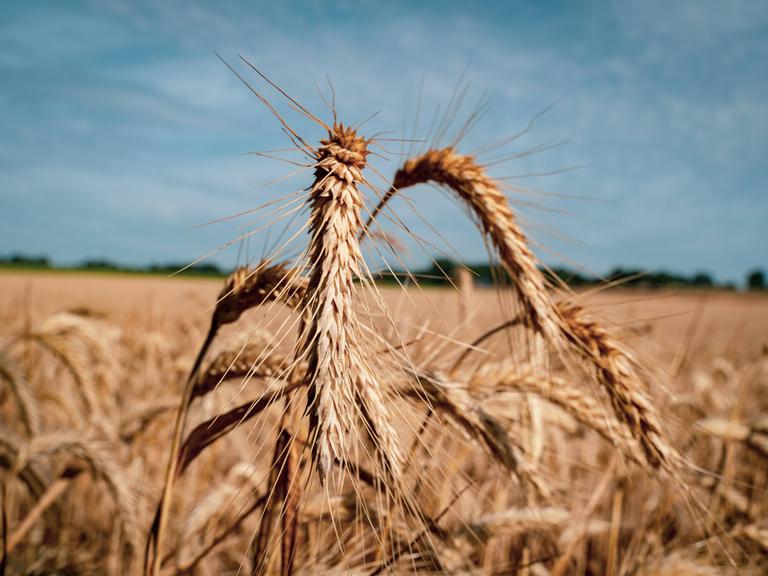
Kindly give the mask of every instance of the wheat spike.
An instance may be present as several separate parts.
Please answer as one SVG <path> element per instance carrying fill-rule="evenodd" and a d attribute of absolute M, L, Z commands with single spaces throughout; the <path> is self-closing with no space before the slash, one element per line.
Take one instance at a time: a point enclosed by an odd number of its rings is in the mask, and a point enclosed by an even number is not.
<path fill-rule="evenodd" d="M 206 395 L 212 391 L 223 381 L 240 378 L 268 378 L 281 375 L 288 365 L 288 359 L 280 355 L 268 354 L 269 341 L 266 335 L 262 337 L 252 338 L 243 346 L 237 346 L 233 349 L 220 352 L 196 377 L 193 392 L 193 398 Z"/>
<path fill-rule="evenodd" d="M 561 313 L 568 328 L 565 334 L 578 348 L 587 351 L 597 373 L 598 380 L 608 392 L 615 413 L 620 420 L 626 424 L 643 449 L 647 461 L 655 467 L 662 465 L 674 468 L 678 463 L 678 457 L 673 447 L 668 444 L 661 430 L 656 411 L 646 395 L 634 369 L 630 358 L 617 341 L 595 321 L 590 319 L 582 308 L 575 306 L 562 306 Z"/>
<path fill-rule="evenodd" d="M 489 237 L 518 294 L 525 313 L 523 321 L 560 351 L 568 347 L 582 356 L 594 367 L 599 381 L 609 396 L 616 416 L 627 426 L 643 448 L 646 461 L 652 467 L 664 466 L 673 471 L 680 462 L 673 447 L 664 439 L 655 410 L 646 395 L 627 355 L 608 333 L 579 308 L 571 306 L 558 307 L 550 297 L 546 280 L 528 246 L 526 237 L 517 224 L 515 215 L 498 185 L 471 156 L 459 154 L 451 147 L 441 149 L 432 149 L 421 155 L 408 160 L 396 173 L 392 186 L 373 212 L 365 228 L 369 228 L 372 220 L 397 191 L 422 183 L 432 182 L 449 188 L 468 204 L 479 220 L 483 233 Z"/>
<path fill-rule="evenodd" d="M 444 375 L 437 373 L 416 373 L 414 376 L 419 385 L 408 384 L 403 391 L 404 395 L 412 397 L 424 404 L 426 397 L 431 409 L 440 414 L 446 415 L 460 426 L 472 437 L 482 442 L 492 456 L 509 469 L 531 483 L 540 495 L 546 498 L 552 494 L 544 479 L 537 472 L 534 465 L 527 459 L 522 448 L 512 441 L 503 425 L 484 410 L 480 404 L 479 400 L 472 395 L 467 384 L 448 380 Z"/>
<path fill-rule="evenodd" d="M 306 301 L 308 322 L 303 326 L 297 357 L 307 357 L 308 407 L 312 437 L 312 453 L 322 479 L 328 474 L 335 459 L 344 459 L 345 444 L 355 424 L 355 414 L 361 414 L 378 451 L 390 473 L 397 474 L 400 459 L 399 448 L 383 396 L 362 354 L 358 323 L 354 308 L 354 277 L 361 277 L 362 256 L 357 236 L 362 224 L 359 213 L 364 202 L 358 187 L 365 182 L 362 171 L 366 164 L 367 142 L 351 128 L 336 124 L 317 152 L 315 178 L 310 194 L 311 213 L 309 223 L 311 238 L 308 256 L 310 273 L 307 288 Z"/>
<path fill-rule="evenodd" d="M 407 160 L 396 173 L 391 187 L 372 214 L 365 229 L 370 228 L 370 222 L 396 192 L 419 184 L 432 182 L 450 189 L 469 205 L 479 220 L 482 230 L 492 241 L 510 278 L 517 290 L 526 313 L 525 322 L 553 342 L 559 341 L 560 332 L 558 316 L 546 290 L 547 284 L 543 275 L 538 268 L 536 259 L 528 246 L 527 238 L 517 225 L 515 215 L 497 184 L 471 156 L 458 154 L 452 147 L 432 149 L 419 156 Z"/>

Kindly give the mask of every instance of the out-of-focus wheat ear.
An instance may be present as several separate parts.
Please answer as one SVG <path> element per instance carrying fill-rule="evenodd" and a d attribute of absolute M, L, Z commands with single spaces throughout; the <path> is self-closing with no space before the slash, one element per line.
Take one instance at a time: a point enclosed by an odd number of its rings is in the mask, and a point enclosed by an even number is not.
<path fill-rule="evenodd" d="M 167 399 L 154 400 L 137 403 L 129 407 L 125 414 L 120 416 L 118 427 L 118 435 L 121 440 L 129 444 L 157 418 L 165 414 L 174 410 L 178 410 L 179 402 L 177 398 L 165 398 Z"/>
<path fill-rule="evenodd" d="M 684 551 L 674 551 L 666 554 L 656 554 L 642 562 L 637 561 L 638 565 L 630 572 L 639 576 L 721 576 L 724 572 L 722 567 L 713 566 L 704 559 L 698 558 L 693 553 Z"/>
<path fill-rule="evenodd" d="M 572 518 L 568 510 L 551 507 L 542 507 L 538 508 L 512 508 L 504 511 L 491 513 L 482 516 L 472 522 L 461 527 L 461 531 L 464 536 L 471 539 L 486 540 L 494 536 L 502 534 L 518 534 L 530 532 L 536 530 L 544 530 L 559 529 L 567 525 Z"/>
<path fill-rule="evenodd" d="M 93 329 L 88 320 L 81 317 L 68 314 L 58 314 L 49 318 L 38 328 L 24 335 L 24 338 L 34 342 L 56 358 L 71 375 L 76 385 L 76 391 L 80 396 L 84 409 L 79 416 L 89 418 L 100 413 L 100 395 L 98 390 L 91 360 L 88 353 L 89 347 L 97 339 L 97 335 L 92 334 Z"/>
<path fill-rule="evenodd" d="M 709 418 L 701 420 L 697 424 L 701 431 L 711 434 L 721 439 L 726 440 L 742 442 L 765 457 L 768 457 L 768 415 L 764 414 L 747 424 L 723 418 Z"/>
<path fill-rule="evenodd" d="M 447 417 L 461 427 L 473 438 L 483 443 L 490 454 L 503 465 L 523 480 L 529 482 L 543 498 L 550 498 L 551 490 L 526 456 L 523 449 L 513 442 L 502 423 L 483 410 L 478 399 L 473 397 L 467 384 L 451 380 L 439 373 L 414 372 L 415 384 L 410 384 L 402 390 L 403 394 L 416 400 L 422 405 L 427 398 L 430 406 L 438 415 Z"/>
<path fill-rule="evenodd" d="M 0 351 L 0 379 L 7 383 L 16 401 L 21 419 L 23 425 L 28 436 L 35 436 L 40 432 L 41 426 L 41 419 L 39 405 L 30 385 L 12 361 L 4 354 Z"/>
<path fill-rule="evenodd" d="M 117 447 L 105 441 L 86 438 L 80 432 L 59 431 L 44 434 L 34 438 L 20 447 L 18 458 L 14 465 L 14 470 L 22 472 L 35 462 L 56 455 L 61 455 L 70 459 L 69 466 L 76 466 L 79 461 L 97 478 L 105 482 L 111 493 L 128 540 L 134 550 L 140 550 L 142 541 L 142 516 L 137 482 L 129 474 L 115 459 Z"/>
<path fill-rule="evenodd" d="M 6 554 L 10 553 L 22 541 L 38 520 L 45 512 L 67 489 L 71 484 L 73 479 L 77 477 L 83 471 L 78 469 L 68 468 L 63 472 L 61 476 L 51 483 L 20 523 L 15 528 L 13 532 L 7 536 L 7 545 Z"/>
<path fill-rule="evenodd" d="M 562 305 L 561 314 L 566 326 L 566 336 L 579 348 L 588 354 L 596 371 L 598 380 L 607 392 L 617 418 L 625 423 L 642 448 L 647 462 L 654 467 L 663 466 L 672 472 L 680 463 L 676 450 L 668 443 L 661 430 L 656 411 L 646 393 L 633 367 L 631 359 L 618 342 L 614 339 L 596 322 L 590 319 L 581 307 Z"/>
<path fill-rule="evenodd" d="M 210 545 L 216 524 L 224 520 L 226 516 L 234 516 L 242 511 L 240 500 L 252 500 L 254 495 L 258 498 L 258 489 L 259 471 L 252 463 L 240 462 L 232 467 L 227 473 L 225 479 L 211 489 L 198 501 L 190 512 L 181 529 L 178 547 L 166 560 L 171 560 L 175 555 L 177 572 L 186 573 L 191 568 L 190 564 L 201 551 L 201 546 Z"/>
<path fill-rule="evenodd" d="M 526 394 L 533 394 L 557 406 L 579 422 L 596 432 L 627 456 L 636 462 L 643 464 L 643 456 L 639 451 L 640 447 L 629 430 L 604 409 L 599 402 L 562 378 L 554 375 L 537 373 L 515 362 L 505 361 L 483 365 L 473 374 L 469 386 L 476 390 L 487 390 L 491 392 L 495 389 L 516 391 Z"/>
<path fill-rule="evenodd" d="M 391 473 L 398 475 L 400 456 L 393 429 L 382 424 L 390 421 L 386 403 L 382 401 L 378 385 L 366 368 L 357 319 L 353 305 L 354 279 L 361 275 L 362 256 L 357 236 L 362 226 L 360 212 L 364 201 L 358 187 L 365 182 L 362 171 L 366 164 L 367 141 L 350 128 L 336 124 L 317 150 L 315 180 L 311 188 L 309 202 L 311 209 L 309 228 L 311 237 L 308 252 L 309 275 L 305 303 L 307 320 L 300 335 L 297 356 L 307 358 L 308 410 L 310 417 L 311 446 L 314 461 L 323 482 L 336 459 L 344 460 L 345 446 L 359 414 L 367 420 L 366 426 L 376 449 Z"/>
<path fill-rule="evenodd" d="M 45 492 L 46 488 L 51 482 L 51 476 L 48 467 L 42 462 L 30 462 L 21 469 L 16 469 L 17 475 L 26 486 L 34 497 L 38 498 Z M 16 433 L 0 425 L 0 468 L 7 470 L 13 470 L 15 465 L 18 461 L 19 455 L 24 442 Z"/>

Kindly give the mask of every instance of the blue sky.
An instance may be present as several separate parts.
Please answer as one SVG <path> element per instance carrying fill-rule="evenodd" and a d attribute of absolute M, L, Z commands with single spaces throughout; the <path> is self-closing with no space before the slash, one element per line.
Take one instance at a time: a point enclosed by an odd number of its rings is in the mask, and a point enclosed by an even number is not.
<path fill-rule="evenodd" d="M 768 266 L 768 73 L 768 3 L 760 1 L 495 2 L 216 2 L 106 2 L 0 2 L 0 252 L 46 253 L 61 264 L 100 256 L 131 264 L 190 260 L 237 236 L 253 218 L 193 229 L 198 224 L 247 209 L 307 185 L 308 174 L 270 184 L 293 167 L 242 153 L 287 146 L 277 122 L 215 56 L 216 51 L 235 64 L 240 53 L 258 65 L 296 98 L 328 119 L 330 114 L 315 89 L 331 77 L 341 118 L 352 123 L 379 112 L 363 129 L 369 133 L 393 131 L 391 138 L 413 135 L 417 102 L 421 102 L 423 122 L 416 135 L 426 134 L 426 120 L 438 106 L 445 107 L 465 68 L 470 90 L 462 120 L 485 91 L 492 107 L 461 147 L 469 151 L 519 131 L 542 109 L 556 102 L 529 133 L 504 149 L 513 153 L 564 140 L 566 144 L 494 168 L 499 177 L 580 168 L 560 174 L 513 180 L 532 193 L 513 196 L 542 258 L 550 264 L 564 263 L 602 274 L 617 265 L 691 272 L 707 270 L 721 280 L 741 280 L 748 268 Z M 450 247 L 471 261 L 484 259 L 483 243 L 457 207 L 434 190 L 424 189 L 409 194 L 417 213 L 403 200 L 395 205 L 399 217 L 416 232 L 438 244 L 425 220 L 446 237 Z M 322 131 L 296 117 L 252 72 L 247 77 L 274 100 L 307 139 L 318 140 Z M 412 264 L 425 264 L 429 250 L 413 246 L 405 258 Z M 388 177 L 394 172 L 398 156 L 374 166 Z M 216 262 L 232 264 L 237 246 L 214 256 Z M 258 254 L 267 238 L 259 234 L 249 241 L 250 253 Z"/>

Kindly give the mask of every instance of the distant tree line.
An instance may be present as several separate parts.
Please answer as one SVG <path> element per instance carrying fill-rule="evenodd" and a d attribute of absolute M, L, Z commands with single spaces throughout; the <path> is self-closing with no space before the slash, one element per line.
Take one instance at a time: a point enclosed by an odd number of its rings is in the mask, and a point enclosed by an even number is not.
<path fill-rule="evenodd" d="M 679 287 L 737 289 L 733 283 L 718 284 L 706 271 L 687 276 L 663 271 L 646 272 L 638 269 L 616 268 L 604 277 L 594 276 L 563 267 L 555 267 L 543 270 L 546 277 L 554 283 L 559 279 L 574 287 L 579 287 L 610 283 L 622 286 L 646 288 Z M 221 277 L 227 275 L 228 271 L 215 264 L 209 263 L 196 264 L 189 267 L 184 263 L 151 264 L 144 267 L 123 266 L 106 259 L 88 259 L 74 266 L 61 268 L 53 265 L 47 257 L 21 254 L 12 254 L 6 257 L 0 256 L 0 267 L 27 269 L 54 269 L 133 273 L 147 273 L 169 275 L 185 268 L 183 275 Z M 431 265 L 421 270 L 381 272 L 376 275 L 376 281 L 385 284 L 407 283 L 415 281 L 424 286 L 448 286 L 455 275 L 457 268 L 464 267 L 472 271 L 479 286 L 505 282 L 505 275 L 499 266 L 486 263 L 474 264 L 465 264 L 448 259 L 435 259 Z M 745 277 L 745 287 L 749 290 L 763 290 L 767 289 L 765 273 L 759 269 L 753 269 Z"/>
<path fill-rule="evenodd" d="M 541 270 L 552 283 L 563 281 L 570 286 L 577 287 L 591 286 L 609 283 L 622 286 L 654 289 L 666 287 L 714 288 L 734 290 L 738 287 L 732 283 L 717 283 L 707 272 L 700 272 L 688 276 L 662 271 L 647 272 L 637 269 L 614 268 L 606 277 L 594 276 L 563 267 L 554 267 Z M 488 264 L 465 264 L 447 259 L 436 259 L 429 267 L 419 270 L 413 270 L 406 272 L 381 272 L 378 276 L 377 281 L 393 284 L 416 281 L 425 286 L 448 286 L 455 276 L 457 267 L 466 267 L 474 274 L 476 285 L 489 285 L 505 282 L 505 275 L 501 267 Z M 766 288 L 765 274 L 760 270 L 755 269 L 747 273 L 746 286 L 748 290 L 762 290 Z"/>
<path fill-rule="evenodd" d="M 188 267 L 186 263 L 151 264 L 144 267 L 124 266 L 106 259 L 88 259 L 76 265 L 63 267 L 54 266 L 46 256 L 31 256 L 20 254 L 13 254 L 6 257 L 0 256 L 0 266 L 8 268 L 29 269 L 43 269 L 102 272 L 137 273 L 147 273 L 169 275 L 185 268 L 183 275 L 222 277 L 226 276 L 228 272 L 215 264 L 207 263 L 194 264 Z"/>

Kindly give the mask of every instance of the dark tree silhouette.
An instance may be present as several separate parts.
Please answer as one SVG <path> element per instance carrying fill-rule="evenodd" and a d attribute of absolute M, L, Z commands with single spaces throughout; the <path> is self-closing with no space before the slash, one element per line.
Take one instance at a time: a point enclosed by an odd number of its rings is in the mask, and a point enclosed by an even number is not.
<path fill-rule="evenodd" d="M 759 269 L 754 269 L 748 273 L 747 278 L 747 288 L 750 290 L 764 290 L 766 286 L 765 275 L 763 271 Z"/>

